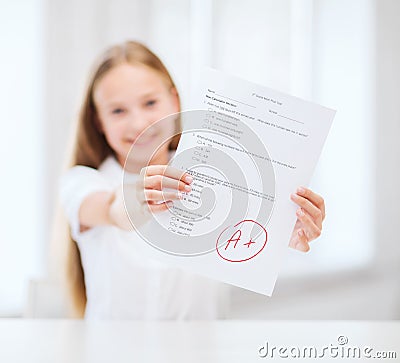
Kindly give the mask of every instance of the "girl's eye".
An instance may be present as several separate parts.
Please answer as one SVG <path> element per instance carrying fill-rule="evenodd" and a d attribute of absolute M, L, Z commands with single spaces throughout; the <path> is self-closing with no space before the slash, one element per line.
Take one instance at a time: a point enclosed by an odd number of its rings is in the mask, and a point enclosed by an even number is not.
<path fill-rule="evenodd" d="M 112 114 L 120 114 L 124 112 L 124 109 L 120 108 L 117 108 L 112 110 Z"/>
<path fill-rule="evenodd" d="M 146 102 L 145 105 L 150 107 L 155 105 L 157 101 L 155 100 L 150 100 Z"/>

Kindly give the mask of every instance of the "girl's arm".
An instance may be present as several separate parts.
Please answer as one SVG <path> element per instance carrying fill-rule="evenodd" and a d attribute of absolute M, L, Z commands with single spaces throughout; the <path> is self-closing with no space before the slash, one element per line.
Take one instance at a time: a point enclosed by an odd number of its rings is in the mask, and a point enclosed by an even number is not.
<path fill-rule="evenodd" d="M 132 230 L 131 222 L 138 226 L 147 220 L 152 212 L 160 212 L 166 210 L 171 201 L 182 198 L 182 192 L 189 192 L 191 189 L 190 184 L 193 179 L 189 174 L 175 168 L 165 165 L 152 165 L 142 169 L 140 175 L 139 180 L 134 184 L 128 184 L 124 185 L 124 194 L 121 185 L 115 192 L 95 192 L 87 196 L 80 205 L 79 212 L 79 219 L 81 232 L 96 226 L 103 225 L 113 225 L 126 230 Z M 163 188 L 174 189 L 177 191 L 171 191 L 165 192 Z M 124 204 L 124 198 L 128 200 Z M 128 213 L 131 220 L 128 217 Z"/>
<path fill-rule="evenodd" d="M 89 195 L 83 200 L 81 205 L 79 209 L 79 213 L 80 231 L 84 231 L 98 225 L 107 225 L 114 224 L 110 217 L 110 208 L 115 198 L 115 193 L 111 192 L 106 192 L 98 191 L 100 192 L 95 192 Z"/>

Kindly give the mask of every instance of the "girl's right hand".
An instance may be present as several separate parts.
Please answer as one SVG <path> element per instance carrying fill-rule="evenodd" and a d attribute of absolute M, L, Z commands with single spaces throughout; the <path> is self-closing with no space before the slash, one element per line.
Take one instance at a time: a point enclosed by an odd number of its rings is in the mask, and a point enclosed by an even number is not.
<path fill-rule="evenodd" d="M 138 192 L 138 198 L 140 203 L 145 203 L 151 212 L 159 212 L 167 210 L 174 200 L 182 199 L 183 193 L 191 192 L 191 184 L 194 178 L 188 173 L 168 165 L 149 165 L 149 166 L 142 168 L 140 174 L 140 179 L 137 184 Z M 168 191 L 164 191 L 163 189 L 168 189 Z"/>
<path fill-rule="evenodd" d="M 176 168 L 166 165 L 151 165 L 141 169 L 139 180 L 133 184 L 125 184 L 116 190 L 114 199 L 110 205 L 109 214 L 111 224 L 126 230 L 132 230 L 132 227 L 137 228 L 149 220 L 152 213 L 161 212 L 167 210 L 174 200 L 181 199 L 183 192 L 190 192 L 193 179 L 191 175 Z M 162 189 L 169 189 L 167 192 Z"/>

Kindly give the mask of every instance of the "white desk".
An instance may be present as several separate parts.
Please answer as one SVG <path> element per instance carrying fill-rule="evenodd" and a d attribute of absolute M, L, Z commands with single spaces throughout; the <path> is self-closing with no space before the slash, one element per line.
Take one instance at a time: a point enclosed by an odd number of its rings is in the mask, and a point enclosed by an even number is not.
<path fill-rule="evenodd" d="M 132 322 L 127 321 L 101 322 L 93 322 L 58 320 L 29 320 L 5 319 L 0 321 L 0 363 L 17 362 L 66 362 L 70 363 L 85 362 L 174 362 L 265 362 L 269 361 L 360 362 L 400 362 L 400 322 L 381 322 L 311 321 L 307 322 L 251 321 L 181 322 Z M 326 352 L 324 359 L 307 359 L 291 358 L 293 354 L 288 350 L 295 347 L 303 348 L 313 346 L 321 353 L 324 346 L 336 346 L 341 347 L 338 343 L 338 336 L 346 336 L 349 343 L 341 345 L 362 348 L 368 346 L 374 349 L 371 354 L 377 351 L 397 351 L 397 359 L 348 359 L 333 358 Z M 274 357 L 260 358 L 259 349 L 266 344 L 267 340 L 270 348 L 277 346 Z M 287 347 L 288 358 L 280 358 L 277 350 L 281 347 Z M 265 349 L 260 352 L 265 355 Z"/>

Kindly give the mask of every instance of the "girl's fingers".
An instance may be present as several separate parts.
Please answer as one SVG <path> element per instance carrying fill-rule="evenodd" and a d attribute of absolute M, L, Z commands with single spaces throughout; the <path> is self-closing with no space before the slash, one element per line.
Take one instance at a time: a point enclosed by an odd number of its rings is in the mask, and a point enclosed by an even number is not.
<path fill-rule="evenodd" d="M 325 204 L 324 200 L 321 196 L 307 188 L 303 187 L 301 187 L 297 189 L 297 194 L 309 200 L 310 201 L 321 211 L 322 215 L 322 220 L 324 220 L 325 216 Z"/>
<path fill-rule="evenodd" d="M 179 180 L 187 184 L 189 184 L 193 181 L 193 177 L 188 173 L 176 168 L 172 167 L 168 165 L 149 165 L 141 170 L 141 176 L 145 177 L 158 175 L 163 176 L 174 179 Z"/>
<path fill-rule="evenodd" d="M 160 175 L 152 175 L 144 178 L 143 184 L 144 188 L 149 189 L 154 189 L 161 190 L 164 188 L 176 189 L 184 192 L 188 192 L 191 191 L 191 186 L 188 184 L 183 182 L 183 181 L 164 176 Z"/>
<path fill-rule="evenodd" d="M 292 194 L 291 197 L 292 200 L 301 207 L 312 217 L 319 228 L 322 228 L 322 222 L 323 218 L 322 211 L 309 200 L 297 194 Z"/>
<path fill-rule="evenodd" d="M 298 240 L 298 235 L 297 233 L 301 226 L 302 225 L 300 220 L 298 218 L 297 220 L 291 236 L 289 244 L 289 247 L 294 248 L 295 248 L 296 244 Z"/>
<path fill-rule="evenodd" d="M 322 223 L 325 217 L 325 204 L 323 198 L 309 189 L 305 188 L 298 188 L 296 194 L 291 194 L 291 200 L 301 207 L 296 212 L 298 219 L 296 223 L 295 229 L 292 235 L 291 244 L 290 242 L 291 247 L 303 252 L 308 252 L 310 249 L 309 242 L 317 238 L 321 235 Z"/>
<path fill-rule="evenodd" d="M 180 199 L 183 197 L 182 193 L 178 192 L 168 192 L 150 189 L 146 189 L 144 192 L 145 200 L 148 202 L 155 202 L 164 201 L 162 202 Z"/>
<path fill-rule="evenodd" d="M 321 234 L 321 228 L 318 227 L 314 222 L 311 217 L 307 214 L 301 209 L 302 208 L 298 209 L 296 213 L 298 218 L 302 223 L 303 227 L 302 228 L 308 240 L 308 242 L 319 237 Z"/>
<path fill-rule="evenodd" d="M 295 246 L 295 250 L 296 249 L 303 252 L 307 252 L 310 250 L 310 246 L 309 246 L 307 237 L 302 228 L 297 231 L 297 242 Z"/>
<path fill-rule="evenodd" d="M 170 207 L 172 206 L 172 202 L 171 201 L 167 201 L 167 202 L 155 204 L 148 204 L 148 208 L 149 208 L 151 212 L 156 213 L 165 211 Z"/>

